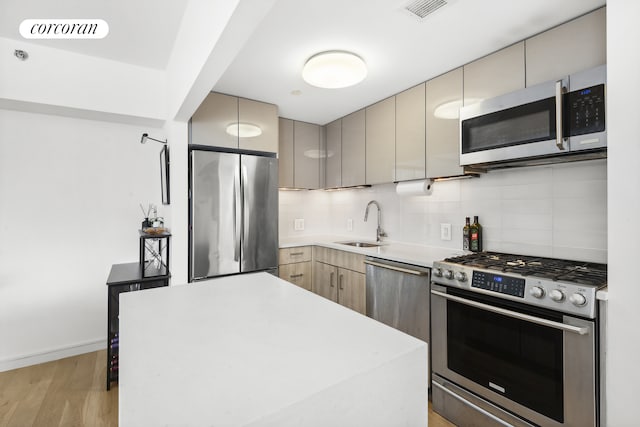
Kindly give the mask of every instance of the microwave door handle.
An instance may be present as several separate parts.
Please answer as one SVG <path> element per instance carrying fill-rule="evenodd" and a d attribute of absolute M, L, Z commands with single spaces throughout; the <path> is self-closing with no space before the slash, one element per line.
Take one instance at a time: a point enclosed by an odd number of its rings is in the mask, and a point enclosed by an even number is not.
<path fill-rule="evenodd" d="M 561 330 L 567 332 L 576 333 L 580 335 L 585 335 L 589 333 L 589 327 L 580 327 L 557 322 L 550 320 L 513 311 L 489 305 L 442 292 L 435 290 L 431 290 L 431 294 L 439 296 L 444 298 L 450 300 L 495 313 L 522 320 Z"/>
<path fill-rule="evenodd" d="M 563 126 L 563 94 L 566 88 L 563 85 L 563 81 L 561 80 L 556 81 L 555 93 L 556 115 L 556 145 L 559 150 L 565 150 L 564 141 L 565 139 L 563 133 L 564 133 Z"/>

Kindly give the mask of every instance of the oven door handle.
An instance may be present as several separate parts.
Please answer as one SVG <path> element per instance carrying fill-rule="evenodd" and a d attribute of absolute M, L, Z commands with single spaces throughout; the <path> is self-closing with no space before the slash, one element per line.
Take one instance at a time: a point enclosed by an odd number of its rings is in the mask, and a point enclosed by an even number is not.
<path fill-rule="evenodd" d="M 527 321 L 569 332 L 576 333 L 580 335 L 585 335 L 589 333 L 589 327 L 580 327 L 561 323 L 521 313 L 514 311 L 501 308 L 470 300 L 435 290 L 431 290 L 432 294 L 457 302 L 481 309 L 521 320 Z"/>

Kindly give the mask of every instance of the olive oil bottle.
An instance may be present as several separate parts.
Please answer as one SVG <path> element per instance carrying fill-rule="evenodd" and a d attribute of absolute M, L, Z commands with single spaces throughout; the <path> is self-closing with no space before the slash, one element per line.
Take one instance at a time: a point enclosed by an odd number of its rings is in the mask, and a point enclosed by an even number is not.
<path fill-rule="evenodd" d="M 463 250 L 470 250 L 470 218 L 466 216 L 465 220 L 465 224 L 463 228 Z"/>
<path fill-rule="evenodd" d="M 482 227 L 478 220 L 478 216 L 474 216 L 474 222 L 470 226 L 470 250 L 473 252 L 482 252 Z"/>

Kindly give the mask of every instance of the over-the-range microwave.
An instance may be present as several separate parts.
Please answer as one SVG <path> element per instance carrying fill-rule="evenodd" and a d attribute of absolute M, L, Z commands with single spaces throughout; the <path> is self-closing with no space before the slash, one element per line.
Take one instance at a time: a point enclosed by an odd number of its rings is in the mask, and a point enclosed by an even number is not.
<path fill-rule="evenodd" d="M 547 82 L 471 105 L 460 109 L 460 165 L 465 166 L 472 165 L 486 168 L 533 164 L 606 157 L 605 95 L 606 65 L 598 67 L 564 77 L 556 81 Z"/>

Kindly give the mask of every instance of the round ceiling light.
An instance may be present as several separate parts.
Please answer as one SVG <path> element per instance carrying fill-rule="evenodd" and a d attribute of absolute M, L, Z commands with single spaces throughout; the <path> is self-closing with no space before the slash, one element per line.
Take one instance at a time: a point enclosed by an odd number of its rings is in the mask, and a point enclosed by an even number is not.
<path fill-rule="evenodd" d="M 227 126 L 226 131 L 230 135 L 242 138 L 249 138 L 258 136 L 262 134 L 262 130 L 259 126 L 249 123 L 241 123 L 233 123 Z"/>
<path fill-rule="evenodd" d="M 367 75 L 367 68 L 365 62 L 358 56 L 352 53 L 341 51 L 327 51 L 315 55 L 308 59 L 303 69 L 302 74 L 303 79 L 309 84 L 317 87 L 334 89 L 347 87 L 355 85 L 361 82 Z"/>

